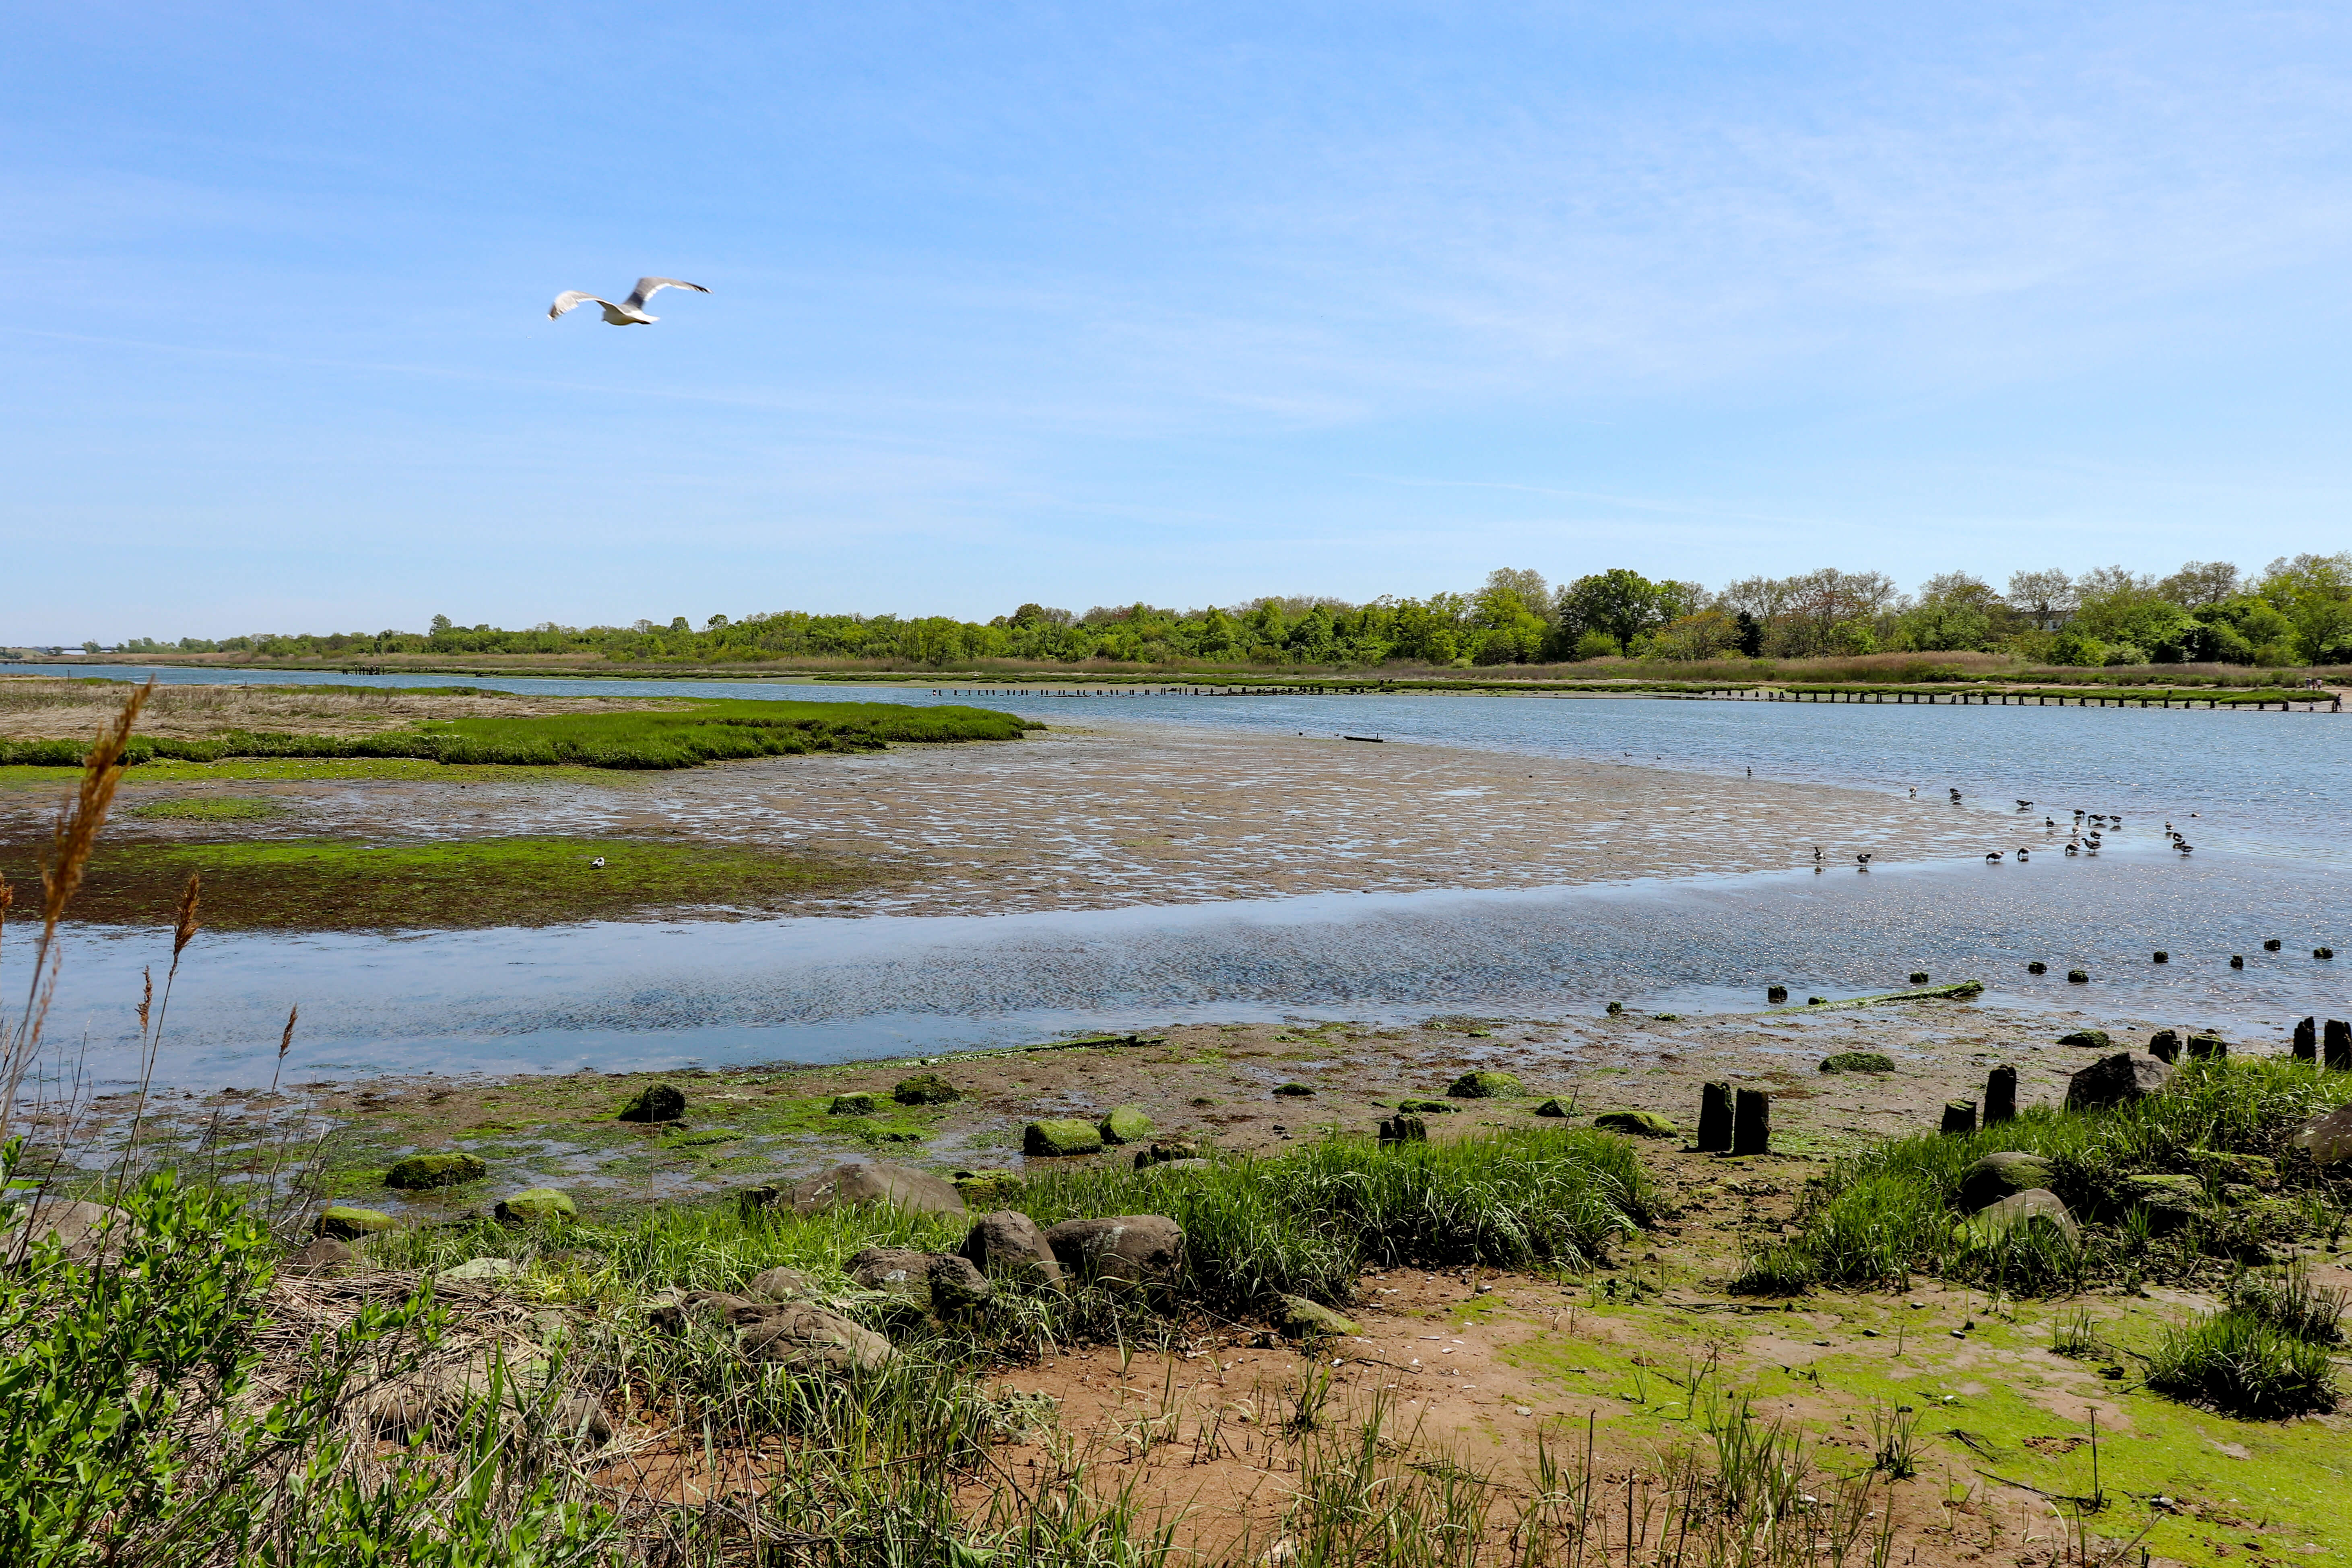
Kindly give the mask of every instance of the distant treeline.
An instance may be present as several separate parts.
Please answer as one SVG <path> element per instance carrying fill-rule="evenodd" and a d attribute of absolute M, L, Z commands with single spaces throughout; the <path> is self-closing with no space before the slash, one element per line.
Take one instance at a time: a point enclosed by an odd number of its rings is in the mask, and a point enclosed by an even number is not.
<path fill-rule="evenodd" d="M 2211 662 L 2284 667 L 2352 662 L 2352 552 L 2279 559 L 2252 577 L 2231 563 L 2192 562 L 2163 578 L 2113 566 L 2075 576 L 2056 569 L 2012 574 L 2004 591 L 1965 571 L 1939 574 L 1906 595 L 1885 574 L 1828 568 L 1782 578 L 1750 577 L 1713 591 L 1696 582 L 1654 581 L 1620 567 L 1552 585 L 1536 570 L 1496 570 L 1476 591 L 1354 604 L 1328 598 L 1264 597 L 1240 605 L 1175 611 L 1139 603 L 1075 613 L 1032 604 L 982 624 L 948 618 L 774 612 L 737 619 L 714 615 L 698 630 L 684 616 L 624 627 L 465 627 L 436 616 L 429 631 L 130 640 L 109 651 L 131 654 L 233 652 L 271 657 L 336 658 L 397 654 L 592 656 L 617 662 L 873 661 L 954 668 L 985 662 L 1472 667 L 1579 661 L 1620 655 L 1646 659 L 1799 658 L 1892 652 L 1972 651 L 2004 654 L 2032 663 L 2085 666 Z"/>

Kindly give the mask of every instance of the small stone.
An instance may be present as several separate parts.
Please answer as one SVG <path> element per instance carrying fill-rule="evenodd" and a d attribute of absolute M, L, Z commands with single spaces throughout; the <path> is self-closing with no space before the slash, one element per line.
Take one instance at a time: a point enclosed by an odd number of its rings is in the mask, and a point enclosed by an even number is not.
<path fill-rule="evenodd" d="M 1097 1130 L 1104 1143 L 1114 1145 L 1140 1142 L 1149 1138 L 1154 1130 L 1152 1121 L 1139 1105 L 1127 1104 L 1115 1107 L 1101 1119 Z"/>
<path fill-rule="evenodd" d="M 1458 1112 L 1461 1108 L 1442 1100 L 1401 1100 L 1398 1106 L 1400 1111 L 1412 1114 L 1449 1114 Z"/>
<path fill-rule="evenodd" d="M 2060 1036 L 2057 1043 L 2065 1046 L 2107 1050 L 2112 1048 L 2112 1040 L 2106 1031 L 2094 1028 L 2086 1028 Z"/>
<path fill-rule="evenodd" d="M 1534 1114 L 1539 1117 L 1555 1118 L 1564 1118 L 1572 1114 L 1572 1106 L 1556 1098 L 1545 1100 L 1535 1108 Z"/>
<path fill-rule="evenodd" d="M 1316 1089 L 1310 1086 L 1293 1081 L 1285 1083 L 1276 1087 L 1271 1093 L 1278 1097 L 1298 1098 L 1312 1097 L 1317 1093 Z"/>
<path fill-rule="evenodd" d="M 550 1188 L 535 1188 L 515 1194 L 499 1203 L 494 1209 L 494 1217 L 503 1225 L 542 1225 L 557 1221 L 573 1221 L 579 1217 L 575 1202 L 562 1192 Z"/>
<path fill-rule="evenodd" d="M 1030 1157 L 1065 1157 L 1097 1153 L 1104 1147 L 1100 1131 L 1092 1123 L 1076 1119 L 1046 1119 L 1029 1123 L 1024 1132 L 1024 1152 Z"/>
<path fill-rule="evenodd" d="M 1678 1130 L 1670 1120 L 1654 1112 L 1641 1110 L 1622 1110 L 1597 1115 L 1593 1123 L 1596 1128 L 1644 1138 L 1671 1138 L 1678 1135 Z"/>
<path fill-rule="evenodd" d="M 2152 955 L 2152 963 L 2158 964 L 2168 963 L 2169 955 L 2168 951 L 2162 950 L 2156 950 Z"/>
<path fill-rule="evenodd" d="M 1610 1016 L 1616 1016 L 1622 1014 L 1623 1010 L 1623 1003 L 1613 1001 L 1607 1005 L 1606 1013 Z"/>
<path fill-rule="evenodd" d="M 905 1079 L 895 1085 L 891 1095 L 898 1103 L 908 1105 L 932 1105 L 953 1103 L 961 1098 L 961 1091 L 938 1073 L 926 1073 Z"/>
<path fill-rule="evenodd" d="M 2314 1116 L 2300 1125 L 2291 1139 L 2293 1144 L 2308 1152 L 2315 1165 L 2326 1166 L 2352 1158 L 2352 1102 L 2336 1107 L 2334 1110 Z"/>
<path fill-rule="evenodd" d="M 386 1173 L 383 1184 L 398 1190 L 428 1190 L 461 1184 L 483 1178 L 488 1173 L 485 1163 L 472 1154 L 458 1152 L 413 1155 L 395 1163 Z"/>
<path fill-rule="evenodd" d="M 383 1212 L 353 1205 L 337 1205 L 329 1207 L 321 1213 L 317 1223 L 318 1233 L 323 1237 L 349 1240 L 393 1229 L 396 1223 L 391 1215 Z"/>
<path fill-rule="evenodd" d="M 834 1311 L 805 1302 L 788 1302 L 771 1309 L 740 1330 L 738 1343 L 746 1360 L 814 1372 L 877 1371 L 896 1357 L 887 1339 Z"/>
<path fill-rule="evenodd" d="M 682 1090 L 668 1083 L 657 1083 L 647 1086 L 625 1101 L 616 1113 L 616 1120 L 651 1123 L 676 1121 L 683 1117 L 686 1107 L 686 1098 Z"/>
<path fill-rule="evenodd" d="M 852 1281 L 868 1289 L 878 1291 L 900 1303 L 928 1313 L 932 1306 L 929 1280 L 932 1255 L 917 1249 L 890 1247 L 866 1247 L 848 1258 L 843 1268 Z"/>
<path fill-rule="evenodd" d="M 1464 1073 L 1447 1089 L 1447 1097 L 1456 1099 L 1479 1099 L 1517 1097 L 1525 1093 L 1522 1084 L 1515 1075 L 1502 1071 L 1481 1069 Z"/>
<path fill-rule="evenodd" d="M 1285 1294 L 1278 1297 L 1276 1321 L 1283 1332 L 1293 1339 L 1310 1340 L 1328 1336 L 1352 1337 L 1360 1334 L 1360 1327 L 1351 1320 L 1330 1309 L 1298 1296 Z"/>
<path fill-rule="evenodd" d="M 2144 1210 L 2158 1229 L 2170 1229 L 2198 1217 L 2208 1206 L 2204 1184 L 2195 1176 L 2177 1173 L 2147 1173 L 2125 1177 L 2116 1187 L 2115 1196 L 2121 1205 Z"/>
<path fill-rule="evenodd" d="M 828 1113 L 836 1116 L 866 1116 L 874 1114 L 878 1108 L 877 1096 L 870 1092 L 859 1091 L 835 1095 L 829 1104 Z"/>

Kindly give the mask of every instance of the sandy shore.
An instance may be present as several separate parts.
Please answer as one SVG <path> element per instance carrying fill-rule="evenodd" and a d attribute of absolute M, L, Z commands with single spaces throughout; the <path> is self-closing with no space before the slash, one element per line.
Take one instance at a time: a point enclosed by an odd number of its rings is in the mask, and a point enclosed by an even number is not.
<path fill-rule="evenodd" d="M 1137 725 L 1055 729 L 1014 743 L 895 747 L 884 753 L 781 758 L 603 779 L 451 769 L 446 779 L 319 778 L 235 782 L 131 774 L 126 802 L 226 795 L 269 797 L 285 810 L 265 826 L 141 825 L 142 837 L 188 840 L 248 837 L 478 837 L 526 834 L 735 843 L 871 865 L 885 875 L 872 889 L 786 906 L 787 912 L 964 914 L 1255 899 L 1326 891 L 1517 888 L 1759 870 L 1874 857 L 1881 862 L 1968 856 L 2014 844 L 2019 826 L 1997 815 L 1864 792 L 1442 747 Z M 44 792 L 25 791 L 0 804 L 0 836 L 25 837 L 47 821 Z"/>

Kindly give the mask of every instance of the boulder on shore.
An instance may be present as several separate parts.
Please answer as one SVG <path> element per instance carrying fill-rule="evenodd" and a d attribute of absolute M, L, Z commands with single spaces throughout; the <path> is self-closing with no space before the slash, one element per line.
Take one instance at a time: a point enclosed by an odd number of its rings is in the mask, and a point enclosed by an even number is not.
<path fill-rule="evenodd" d="M 1647 1138 L 1671 1138 L 1678 1135 L 1678 1130 L 1672 1121 L 1655 1112 L 1638 1110 L 1622 1110 L 1601 1114 L 1594 1119 L 1594 1126 L 1599 1129 Z"/>
<path fill-rule="evenodd" d="M 1082 1279 L 1135 1286 L 1172 1286 L 1181 1275 L 1184 1252 L 1184 1233 L 1173 1219 L 1156 1215 L 1126 1215 L 1103 1218 L 1066 1220 L 1045 1231 L 1045 1240 L 1063 1268 Z"/>
<path fill-rule="evenodd" d="M 2205 1184 L 2199 1177 L 2186 1174 L 2158 1173 L 2126 1176 L 2117 1184 L 2114 1196 L 2122 1206 L 2144 1209 L 2156 1229 L 2170 1229 L 2198 1217 L 2210 1207 Z"/>
<path fill-rule="evenodd" d="M 1153 1122 L 1139 1105 L 1125 1104 L 1115 1107 L 1103 1117 L 1097 1125 L 1097 1131 L 1104 1144 L 1117 1145 L 1140 1142 L 1150 1137 L 1154 1130 Z"/>
<path fill-rule="evenodd" d="M 2326 1166 L 2352 1157 L 2352 1103 L 2347 1103 L 2331 1111 L 2312 1117 L 2298 1128 L 2292 1140 L 2293 1144 L 2308 1152 L 2315 1164 Z"/>
<path fill-rule="evenodd" d="M 902 1080 L 894 1087 L 891 1097 L 899 1103 L 907 1105 L 931 1105 L 952 1103 L 961 1099 L 961 1091 L 938 1073 L 925 1073 Z"/>
<path fill-rule="evenodd" d="M 813 1282 L 800 1270 L 781 1265 L 772 1267 L 754 1276 L 744 1287 L 743 1295 L 759 1301 L 782 1302 L 806 1296 L 811 1292 Z"/>
<path fill-rule="evenodd" d="M 317 1233 L 323 1237 L 349 1240 L 394 1228 L 396 1223 L 392 1215 L 380 1211 L 345 1205 L 334 1205 L 322 1211 L 317 1222 Z"/>
<path fill-rule="evenodd" d="M 835 1095 L 829 1103 L 828 1113 L 836 1116 L 866 1116 L 874 1114 L 878 1108 L 878 1098 L 873 1092 L 856 1091 Z"/>
<path fill-rule="evenodd" d="M 647 1086 L 625 1101 L 616 1113 L 616 1120 L 650 1123 L 676 1121 L 683 1118 L 686 1107 L 686 1098 L 682 1090 L 668 1083 L 657 1083 Z"/>
<path fill-rule="evenodd" d="M 2174 1070 L 2171 1065 L 2150 1056 L 2121 1052 L 2104 1058 L 2072 1075 L 2065 1101 L 2068 1110 L 2105 1110 L 2161 1091 Z"/>
<path fill-rule="evenodd" d="M 1003 1210 L 982 1215 L 971 1227 L 961 1249 L 961 1256 L 986 1274 L 1022 1279 L 1057 1288 L 1063 1284 L 1063 1268 L 1045 1233 L 1028 1215 L 1017 1211 Z"/>
<path fill-rule="evenodd" d="M 1145 1148 L 1138 1150 L 1134 1157 L 1134 1168 L 1140 1170 L 1153 1165 L 1183 1161 L 1198 1161 L 1205 1158 L 1207 1150 L 1197 1139 L 1190 1136 L 1179 1136 L 1171 1138 L 1152 1140 Z"/>
<path fill-rule="evenodd" d="M 745 1360 L 813 1373 L 873 1372 L 887 1364 L 897 1354 L 887 1339 L 840 1314 L 806 1301 L 790 1301 L 772 1306 L 738 1330 L 738 1343 Z"/>
<path fill-rule="evenodd" d="M 953 1185 L 939 1176 L 908 1167 L 879 1162 L 856 1162 L 841 1164 L 786 1187 L 766 1186 L 750 1190 L 745 1200 L 755 1207 L 784 1206 L 803 1215 L 864 1204 L 883 1203 L 917 1212 L 960 1214 L 966 1212 L 962 1199 Z"/>
<path fill-rule="evenodd" d="M 2094 1028 L 2086 1028 L 2060 1036 L 2056 1043 L 2065 1046 L 2106 1050 L 2112 1048 L 2112 1039 L 2106 1031 Z"/>
<path fill-rule="evenodd" d="M 929 1253 L 906 1248 L 868 1247 L 851 1257 L 845 1270 L 856 1283 L 927 1313 L 950 1317 L 983 1307 L 992 1299 L 993 1288 L 970 1260 L 959 1256 Z"/>
<path fill-rule="evenodd" d="M 1024 1153 L 1032 1157 L 1064 1157 L 1097 1153 L 1103 1148 L 1103 1137 L 1096 1124 L 1073 1118 L 1043 1119 L 1028 1124 L 1024 1132 Z"/>
<path fill-rule="evenodd" d="M 2081 1229 L 2062 1200 L 2047 1189 L 2036 1188 L 2011 1194 L 1976 1212 L 1966 1224 L 1978 1245 L 1988 1245 L 2023 1228 L 2048 1227 L 2063 1237 L 2070 1247 L 2080 1247 Z"/>
<path fill-rule="evenodd" d="M 578 1218 L 577 1206 L 572 1198 L 559 1190 L 542 1187 L 520 1192 L 499 1202 L 494 1208 L 494 1216 L 500 1224 L 514 1225 L 547 1224 L 557 1221 L 572 1221 Z"/>
<path fill-rule="evenodd" d="M 1008 1168 L 991 1167 L 970 1170 L 958 1170 L 951 1174 L 950 1181 L 968 1206 L 976 1207 L 999 1202 L 1017 1192 L 1023 1184 L 1021 1176 Z"/>
<path fill-rule="evenodd" d="M 1521 1096 L 1526 1092 L 1520 1080 L 1512 1073 L 1487 1069 L 1478 1069 L 1462 1074 L 1447 1089 L 1448 1098 L 1462 1099 L 1507 1098 Z"/>
<path fill-rule="evenodd" d="M 1874 1052 L 1848 1051 L 1837 1053 L 1824 1058 L 1818 1066 L 1817 1071 L 1828 1074 L 1853 1073 L 1890 1074 L 1895 1071 L 1895 1064 L 1888 1056 Z"/>
<path fill-rule="evenodd" d="M 1985 1155 L 1971 1164 L 1961 1175 L 1958 1191 L 1959 1204 L 1972 1212 L 2018 1193 L 2049 1186 L 2053 1175 L 2051 1163 L 2042 1156 L 2021 1151 L 2002 1151 Z"/>
<path fill-rule="evenodd" d="M 485 1162 L 471 1154 L 459 1152 L 413 1155 L 394 1164 L 385 1173 L 384 1185 L 399 1190 L 428 1190 L 461 1184 L 480 1179 L 488 1173 Z"/>

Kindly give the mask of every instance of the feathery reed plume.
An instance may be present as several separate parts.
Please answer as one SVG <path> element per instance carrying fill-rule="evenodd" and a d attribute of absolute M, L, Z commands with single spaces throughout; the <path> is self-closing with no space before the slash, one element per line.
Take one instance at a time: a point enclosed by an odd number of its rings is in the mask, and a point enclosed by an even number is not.
<path fill-rule="evenodd" d="M 42 922 L 25 1007 L 0 1051 L 0 1142 L 9 1134 L 22 1079 L 37 1055 L 62 956 L 55 951 L 56 928 L 79 885 L 120 782 L 124 754 L 140 712 L 157 689 L 152 679 L 131 694 L 112 724 L 100 731 L 86 757 L 75 798 L 58 807 L 49 854 L 41 869 Z"/>
<path fill-rule="evenodd" d="M 289 1012 L 277 1056 L 277 1066 L 274 1069 L 270 1089 L 272 1092 L 276 1091 L 285 1059 L 289 1052 L 299 1016 L 299 1004 L 289 1007 Z"/>
<path fill-rule="evenodd" d="M 200 886 L 199 874 L 192 873 L 175 907 L 174 915 L 174 940 L 173 952 L 174 966 L 182 952 L 200 929 L 198 919 Z"/>
<path fill-rule="evenodd" d="M 142 968 L 142 996 L 137 1009 L 137 1015 L 142 1043 L 148 1036 L 151 1005 L 153 995 L 153 989 L 151 966 Z"/>

